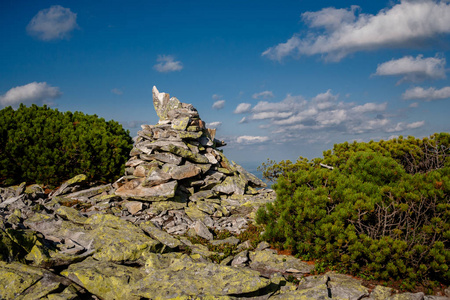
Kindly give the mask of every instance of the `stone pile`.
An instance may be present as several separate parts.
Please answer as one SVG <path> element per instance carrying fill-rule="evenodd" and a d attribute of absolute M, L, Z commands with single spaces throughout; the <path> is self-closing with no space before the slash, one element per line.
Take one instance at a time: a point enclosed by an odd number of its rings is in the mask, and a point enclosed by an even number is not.
<path fill-rule="evenodd" d="M 168 203 L 166 207 L 179 209 L 183 208 L 188 217 L 184 222 L 180 221 L 183 216 L 178 214 L 179 226 L 173 232 L 184 233 L 188 227 L 194 227 L 193 221 L 199 220 L 211 228 L 231 228 L 227 221 L 219 218 L 228 216 L 227 204 L 261 193 L 258 189 L 267 186 L 264 182 L 237 164 L 228 160 L 219 148 L 226 144 L 215 138 L 215 130 L 206 128 L 205 123 L 199 116 L 198 111 L 190 104 L 183 103 L 166 93 L 161 93 L 153 86 L 153 103 L 159 119 L 158 125 L 142 125 L 142 130 L 138 132 L 129 160 L 126 164 L 126 175 L 117 182 L 120 187 L 116 190 L 115 194 L 129 200 L 137 200 L 152 203 L 164 201 Z M 246 222 L 241 220 L 242 225 Z"/>
<path fill-rule="evenodd" d="M 195 201 L 201 201 L 205 199 L 220 199 L 220 195 L 232 195 L 257 194 L 255 188 L 266 187 L 265 183 L 255 176 L 233 162 L 230 162 L 218 148 L 224 146 L 225 142 L 215 139 L 215 130 L 206 128 L 197 111 L 192 105 L 183 103 L 166 93 L 159 93 L 157 89 L 153 86 L 153 101 L 156 112 L 160 119 L 157 125 L 142 125 L 142 129 L 138 134 L 134 147 L 130 154 L 131 158 L 126 164 L 126 175 L 123 179 L 126 183 L 116 191 L 116 195 L 147 201 L 161 201 L 168 200 L 182 202 Z"/>

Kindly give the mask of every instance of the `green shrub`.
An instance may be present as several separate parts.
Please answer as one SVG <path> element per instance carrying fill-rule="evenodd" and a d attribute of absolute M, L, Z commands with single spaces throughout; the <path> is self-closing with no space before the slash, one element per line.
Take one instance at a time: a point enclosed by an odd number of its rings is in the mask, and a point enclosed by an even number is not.
<path fill-rule="evenodd" d="M 449 134 L 444 133 L 420 140 L 411 137 L 385 142 L 356 143 L 335 145 L 333 151 L 325 151 L 323 159 L 316 159 L 310 162 L 302 158 L 290 171 L 288 167 L 278 177 L 273 187 L 277 193 L 276 201 L 257 211 L 257 222 L 265 225 L 264 238 L 276 246 L 291 250 L 300 256 L 318 259 L 324 262 L 334 264 L 350 272 L 364 274 L 379 279 L 405 279 L 405 286 L 429 280 L 436 280 L 448 284 L 450 280 L 450 187 Z M 325 164 L 334 169 L 322 168 L 320 163 Z"/>
<path fill-rule="evenodd" d="M 132 139 L 119 123 L 112 121 L 107 121 L 94 115 L 86 115 L 80 112 L 67 112 L 63 113 L 49 108 L 47 106 L 39 107 L 35 105 L 28 107 L 22 105 L 16 111 L 9 107 L 0 110 L 0 185 L 11 185 L 25 181 L 29 183 L 40 183 L 52 186 L 56 186 L 62 182 L 80 173 L 86 174 L 90 181 L 107 182 L 115 179 L 123 173 L 125 163 L 132 146 Z"/>

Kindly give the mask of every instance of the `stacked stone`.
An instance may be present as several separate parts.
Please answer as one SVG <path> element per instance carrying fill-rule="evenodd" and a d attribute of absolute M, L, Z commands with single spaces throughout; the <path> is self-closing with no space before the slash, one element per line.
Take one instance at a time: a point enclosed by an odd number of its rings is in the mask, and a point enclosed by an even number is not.
<path fill-rule="evenodd" d="M 153 86 L 153 101 L 159 120 L 158 125 L 142 125 L 126 166 L 126 176 L 122 179 L 123 185 L 116 190 L 116 195 L 128 198 L 154 202 L 156 201 L 197 202 L 209 199 L 211 214 L 218 208 L 214 199 L 221 199 L 234 196 L 252 195 L 258 193 L 255 188 L 267 186 L 264 182 L 234 162 L 230 162 L 218 148 L 224 146 L 225 142 L 215 139 L 215 130 L 207 129 L 204 122 L 200 118 L 197 110 L 191 104 L 181 103 L 176 97 L 171 97 L 166 93 L 161 93 Z"/>

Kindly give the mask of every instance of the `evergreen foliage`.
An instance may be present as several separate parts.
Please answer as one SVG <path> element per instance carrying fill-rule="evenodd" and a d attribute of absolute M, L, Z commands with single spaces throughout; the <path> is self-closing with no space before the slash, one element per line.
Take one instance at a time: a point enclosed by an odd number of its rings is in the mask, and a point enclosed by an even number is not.
<path fill-rule="evenodd" d="M 442 132 L 420 140 L 412 137 L 377 142 L 336 144 L 333 149 L 324 152 L 324 157 L 309 161 L 301 157 L 296 163 L 273 164 L 269 161 L 264 167 L 265 177 L 277 180 L 273 187 L 277 193 L 277 200 L 258 211 L 257 222 L 265 225 L 264 237 L 274 245 L 291 250 L 303 258 L 318 259 L 356 274 L 365 274 L 377 279 L 404 279 L 405 287 L 412 288 L 415 283 L 433 280 L 448 284 L 450 279 L 450 135 Z M 324 164 L 334 169 L 324 168 L 319 164 Z"/>
<path fill-rule="evenodd" d="M 128 154 L 132 147 L 132 140 L 128 132 L 118 123 L 114 121 L 107 121 L 95 115 L 86 115 L 81 112 L 67 112 L 63 113 L 45 106 L 41 107 L 34 105 L 27 107 L 22 104 L 17 110 L 7 107 L 0 111 L 0 185 L 11 185 L 25 181 L 29 183 L 40 183 L 52 186 L 56 186 L 66 180 L 78 174 L 86 174 L 91 181 L 107 182 L 118 178 L 124 172 L 124 165 L 128 158 Z"/>

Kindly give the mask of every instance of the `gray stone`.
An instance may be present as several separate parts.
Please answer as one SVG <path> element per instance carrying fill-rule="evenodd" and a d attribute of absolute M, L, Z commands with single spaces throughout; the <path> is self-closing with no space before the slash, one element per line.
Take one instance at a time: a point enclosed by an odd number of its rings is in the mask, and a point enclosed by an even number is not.
<path fill-rule="evenodd" d="M 124 205 L 131 214 L 133 215 L 141 211 L 143 207 L 143 206 L 142 202 L 134 201 L 127 201 Z"/>
<path fill-rule="evenodd" d="M 240 243 L 240 240 L 238 238 L 234 237 L 230 237 L 222 240 L 214 240 L 210 242 L 213 245 L 220 245 L 225 244 L 236 245 Z"/>
<path fill-rule="evenodd" d="M 208 240 L 213 240 L 213 236 L 204 223 L 198 220 L 194 223 L 194 227 L 193 227 L 197 235 Z"/>
<path fill-rule="evenodd" d="M 159 93 L 159 92 L 155 86 L 154 86 L 152 91 L 153 95 L 153 103 L 157 114 L 161 121 L 166 120 L 168 119 L 168 115 L 169 111 L 182 107 L 181 103 L 178 99 L 174 97 L 170 98 L 170 95 L 166 93 Z"/>
<path fill-rule="evenodd" d="M 160 185 L 167 182 L 172 179 L 172 175 L 168 173 L 163 170 L 159 169 L 155 169 L 148 175 L 142 183 L 143 188 L 144 187 L 151 187 Z"/>
<path fill-rule="evenodd" d="M 146 157 L 148 160 L 152 160 L 154 159 L 158 160 L 162 162 L 178 165 L 181 163 L 182 159 L 182 158 L 178 156 L 171 153 L 164 152 L 162 153 L 156 153 L 149 155 Z"/>
<path fill-rule="evenodd" d="M 197 176 L 201 172 L 201 168 L 198 167 L 192 164 L 187 164 L 180 166 L 176 166 L 170 169 L 169 173 L 172 178 L 178 180 L 180 180 L 188 178 Z"/>
<path fill-rule="evenodd" d="M 50 195 L 53 197 L 67 193 L 74 192 L 77 190 L 79 190 L 81 185 L 85 183 L 87 179 L 87 176 L 83 174 L 79 174 L 63 183 L 60 188 L 59 188 L 54 192 Z"/>
<path fill-rule="evenodd" d="M 248 250 L 245 250 L 241 252 L 234 257 L 231 263 L 231 266 L 236 267 L 241 267 L 245 265 L 249 260 L 248 255 Z"/>
<path fill-rule="evenodd" d="M 162 230 L 157 228 L 152 222 L 148 221 L 144 223 L 142 223 L 138 226 L 147 233 L 153 238 L 157 240 L 163 244 L 166 245 L 171 248 L 177 248 L 181 246 L 182 244 L 179 240 L 173 237 L 165 231 Z"/>
<path fill-rule="evenodd" d="M 255 251 L 259 251 L 266 250 L 264 249 L 270 248 L 270 244 L 265 241 L 263 241 L 259 243 L 255 249 Z"/>
<path fill-rule="evenodd" d="M 328 272 L 327 274 L 330 279 L 328 282 L 328 286 L 331 292 L 331 297 L 334 299 L 341 299 L 358 300 L 364 297 L 369 296 L 369 290 L 363 286 L 361 281 L 355 279 L 350 276 L 333 272 Z"/>
<path fill-rule="evenodd" d="M 417 293 L 408 293 L 396 294 L 389 297 L 388 300 L 423 300 L 425 295 L 421 292 Z"/>
<path fill-rule="evenodd" d="M 220 193 L 227 194 L 231 194 L 235 193 L 239 195 L 243 195 L 245 191 L 245 182 L 244 182 L 237 176 L 230 176 L 225 178 L 225 180 L 221 183 L 213 187 L 212 190 Z"/>
<path fill-rule="evenodd" d="M 148 188 L 141 185 L 143 179 L 134 179 L 125 184 L 116 190 L 115 193 L 116 195 L 124 197 L 128 197 L 142 200 L 153 201 L 157 201 L 166 200 L 175 197 L 175 191 L 178 185 L 177 181 L 172 181 Z"/>
<path fill-rule="evenodd" d="M 285 272 L 289 269 L 296 269 L 300 273 L 310 273 L 315 267 L 294 257 L 286 255 L 279 255 L 267 250 L 262 251 L 258 251 L 250 252 L 250 268 L 260 271 L 260 272 L 269 274 L 279 272 Z"/>
<path fill-rule="evenodd" d="M 392 293 L 393 289 L 389 287 L 385 287 L 383 286 L 377 285 L 372 291 L 370 294 L 370 298 L 372 299 L 379 300 L 384 300 L 390 297 Z"/>

